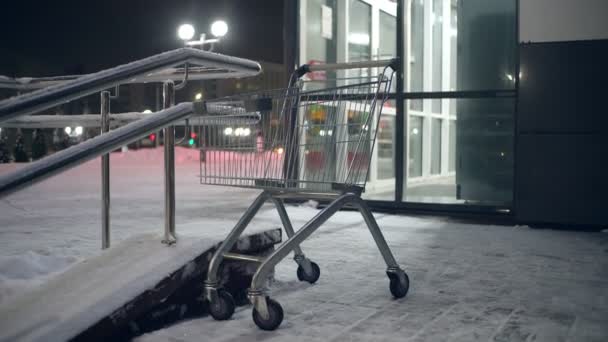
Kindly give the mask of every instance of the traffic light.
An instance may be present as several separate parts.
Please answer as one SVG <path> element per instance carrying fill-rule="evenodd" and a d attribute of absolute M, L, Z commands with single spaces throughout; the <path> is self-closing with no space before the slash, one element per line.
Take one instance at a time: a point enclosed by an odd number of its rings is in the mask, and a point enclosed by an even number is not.
<path fill-rule="evenodd" d="M 156 138 L 156 134 L 153 133 L 149 135 L 149 139 L 151 142 L 155 142 Z"/>
<path fill-rule="evenodd" d="M 190 138 L 188 142 L 189 146 L 194 146 L 195 144 L 195 140 L 197 136 L 198 135 L 194 132 L 191 132 L 190 134 Z"/>

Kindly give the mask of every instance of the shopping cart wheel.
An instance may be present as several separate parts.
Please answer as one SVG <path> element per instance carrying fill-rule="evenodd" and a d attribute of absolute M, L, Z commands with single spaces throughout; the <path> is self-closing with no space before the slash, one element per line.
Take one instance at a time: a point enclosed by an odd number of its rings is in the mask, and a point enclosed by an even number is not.
<path fill-rule="evenodd" d="M 302 266 L 298 266 L 297 271 L 297 276 L 300 281 L 306 281 L 310 283 L 311 284 L 313 284 L 319 279 L 320 275 L 320 270 L 319 266 L 315 263 L 311 261 L 310 264 L 311 264 L 312 272 L 311 274 L 307 274 Z"/>
<path fill-rule="evenodd" d="M 390 280 L 390 290 L 392 294 L 395 298 L 401 298 L 405 297 L 409 289 L 409 277 L 404 271 L 400 271 L 404 277 L 401 277 L 398 273 L 390 272 L 386 272 Z"/>
<path fill-rule="evenodd" d="M 223 289 L 219 289 L 217 293 L 217 300 L 209 303 L 209 310 L 212 317 L 216 320 L 225 320 L 229 319 L 233 315 L 235 308 L 235 302 L 231 294 L 227 291 Z"/>
<path fill-rule="evenodd" d="M 269 314 L 269 319 L 264 319 L 258 312 L 254 306 L 252 314 L 254 322 L 260 329 L 270 331 L 275 330 L 282 322 L 284 315 L 283 310 L 280 304 L 274 300 L 266 296 L 266 301 Z"/>

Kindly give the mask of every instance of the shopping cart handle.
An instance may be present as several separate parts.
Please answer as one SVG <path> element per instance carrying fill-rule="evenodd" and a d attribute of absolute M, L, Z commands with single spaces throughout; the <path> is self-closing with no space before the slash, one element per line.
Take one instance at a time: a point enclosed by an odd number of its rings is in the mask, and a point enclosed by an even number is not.
<path fill-rule="evenodd" d="M 299 79 L 301 77 L 307 73 L 317 71 L 343 70 L 352 69 L 357 69 L 379 67 L 389 67 L 396 71 L 399 67 L 399 58 L 394 58 L 392 59 L 369 61 L 353 62 L 343 63 L 321 64 L 305 64 L 300 66 L 295 72 L 295 73 Z"/>

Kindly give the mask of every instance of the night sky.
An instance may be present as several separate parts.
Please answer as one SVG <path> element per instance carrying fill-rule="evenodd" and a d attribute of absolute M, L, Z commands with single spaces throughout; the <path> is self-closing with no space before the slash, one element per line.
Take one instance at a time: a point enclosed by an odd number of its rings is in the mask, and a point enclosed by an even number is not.
<path fill-rule="evenodd" d="M 197 29 L 196 38 L 202 32 L 210 32 L 209 26 L 215 19 L 223 19 L 229 24 L 229 33 L 214 51 L 251 59 L 281 63 L 283 58 L 283 0 L 64 0 L 21 0 L 3 2 L 0 24 L 0 75 L 17 76 L 45 76 L 67 74 L 89 73 L 183 46 L 177 35 L 177 27 L 184 22 L 192 23 Z"/>

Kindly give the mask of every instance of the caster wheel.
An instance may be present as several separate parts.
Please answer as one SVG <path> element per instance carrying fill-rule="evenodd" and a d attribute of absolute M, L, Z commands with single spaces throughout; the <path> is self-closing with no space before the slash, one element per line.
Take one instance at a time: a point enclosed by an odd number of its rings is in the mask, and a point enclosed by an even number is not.
<path fill-rule="evenodd" d="M 310 261 L 312 270 L 312 274 L 307 274 L 301 266 L 298 266 L 297 272 L 297 276 L 300 281 L 306 281 L 310 283 L 311 284 L 313 284 L 319 279 L 320 275 L 320 270 L 319 266 L 315 263 Z"/>
<path fill-rule="evenodd" d="M 214 302 L 209 302 L 209 310 L 212 317 L 216 320 L 225 320 L 230 319 L 234 312 L 235 308 L 235 303 L 233 298 L 231 294 L 226 290 L 220 289 L 217 294 L 218 299 Z"/>
<path fill-rule="evenodd" d="M 280 304 L 272 299 L 266 296 L 266 300 L 269 313 L 269 319 L 264 319 L 258 312 L 254 306 L 252 314 L 254 322 L 260 329 L 270 331 L 275 330 L 282 322 L 284 315 L 283 310 Z"/>
<path fill-rule="evenodd" d="M 390 290 L 392 294 L 395 298 L 401 298 L 405 297 L 409 289 L 409 276 L 404 272 L 402 270 L 405 280 L 402 284 L 402 282 L 397 274 L 391 272 L 387 272 L 387 274 L 390 279 Z"/>

